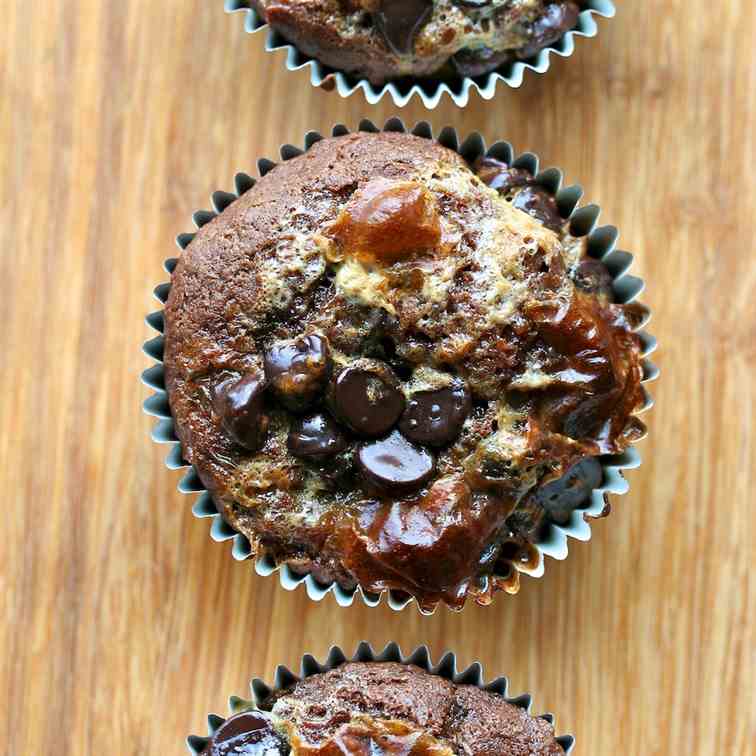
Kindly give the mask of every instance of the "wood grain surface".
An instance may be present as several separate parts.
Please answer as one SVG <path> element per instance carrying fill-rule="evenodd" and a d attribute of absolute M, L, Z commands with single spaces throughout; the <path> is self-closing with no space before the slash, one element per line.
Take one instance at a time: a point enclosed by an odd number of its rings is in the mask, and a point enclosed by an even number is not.
<path fill-rule="evenodd" d="M 556 711 L 559 730 L 576 733 L 579 754 L 746 754 L 756 738 L 753 704 L 753 610 L 754 398 L 756 387 L 755 123 L 754 4 L 748 0 L 652 0 L 620 3 L 618 16 L 543 77 L 528 76 L 522 91 L 501 90 L 491 103 L 475 98 L 463 112 L 447 101 L 430 114 L 417 101 L 400 113 L 409 123 L 421 119 L 512 141 L 517 150 L 534 150 L 603 207 L 602 221 L 621 227 L 621 246 L 636 253 L 635 272 L 648 282 L 643 299 L 655 311 L 651 329 L 662 345 L 655 359 L 662 369 L 641 468 L 629 474 L 631 492 L 615 501 L 612 516 L 595 524 L 592 542 L 572 545 L 567 562 L 549 562 L 542 580 L 525 579 L 518 597 L 499 596 L 493 606 L 423 618 L 414 610 L 339 608 L 330 597 L 318 605 L 231 559 L 229 546 L 214 544 L 162 462 L 166 449 L 151 443 L 139 374 L 150 362 L 141 353 L 153 285 L 165 279 L 161 261 L 175 252 L 173 241 L 216 188 L 230 188 L 236 170 L 253 171 L 259 156 L 275 156 L 280 143 L 300 143 L 305 132 L 369 116 L 380 123 L 396 111 L 387 101 L 376 107 L 311 88 L 307 72 L 286 73 L 282 54 L 265 55 L 262 36 L 246 36 L 240 17 L 225 16 L 218 1 L 75 0 L 53 3 L 4 0 L 0 38 L 0 475 L 7 516 L 0 545 L 0 747 L 9 754 L 181 754 L 188 732 L 204 732 L 206 712 L 225 713 L 228 694 L 245 694 L 252 675 L 271 677 L 276 663 L 296 664 L 303 651 L 322 656 L 334 642 L 350 649 L 361 639 L 456 650 L 464 664 L 480 658 L 489 674 L 509 674 L 513 691 L 533 691 L 536 709 Z"/>

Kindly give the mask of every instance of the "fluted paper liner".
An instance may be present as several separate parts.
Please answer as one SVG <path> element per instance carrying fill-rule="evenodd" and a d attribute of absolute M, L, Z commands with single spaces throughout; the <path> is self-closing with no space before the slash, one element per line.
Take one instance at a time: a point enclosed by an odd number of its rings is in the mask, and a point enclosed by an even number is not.
<path fill-rule="evenodd" d="M 446 94 L 458 107 L 466 107 L 472 90 L 477 91 L 483 99 L 491 99 L 495 96 L 499 83 L 515 89 L 522 85 L 526 71 L 543 74 L 550 68 L 552 56 L 570 57 L 574 51 L 576 37 L 595 37 L 598 31 L 596 16 L 612 18 L 616 11 L 612 0 L 588 0 L 579 15 L 576 27 L 562 36 L 557 42 L 544 48 L 531 60 L 510 62 L 489 73 L 475 77 L 459 77 L 447 79 L 428 77 L 391 81 L 381 85 L 374 85 L 367 80 L 329 67 L 302 52 L 279 33 L 267 25 L 258 12 L 251 7 L 250 0 L 225 0 L 225 12 L 244 15 L 244 28 L 249 33 L 266 32 L 265 51 L 286 51 L 286 69 L 293 71 L 309 67 L 311 84 L 316 87 L 333 88 L 344 98 L 361 89 L 368 103 L 375 104 L 388 95 L 397 107 L 403 107 L 415 96 L 419 97 L 427 109 L 434 109 Z"/>
<path fill-rule="evenodd" d="M 642 280 L 627 273 L 633 259 L 632 254 L 615 249 L 618 233 L 614 226 L 597 226 L 600 208 L 593 204 L 577 207 L 583 192 L 578 184 L 562 188 L 562 173 L 554 167 L 540 172 L 538 157 L 531 152 L 516 156 L 508 142 L 498 141 L 487 149 L 482 136 L 474 131 L 461 144 L 454 129 L 446 126 L 438 136 L 436 142 L 456 151 L 471 163 L 483 154 L 530 171 L 538 183 L 554 193 L 561 214 L 570 221 L 573 236 L 587 236 L 590 256 L 603 260 L 611 275 L 615 301 L 622 304 L 634 301 L 645 288 Z M 210 537 L 217 542 L 232 541 L 232 556 L 240 561 L 252 557 L 251 546 L 247 538 L 224 521 L 194 468 L 185 461 L 175 430 L 164 379 L 163 350 L 164 313 L 160 310 L 147 315 L 146 322 L 160 334 L 144 343 L 143 351 L 157 363 L 142 373 L 143 382 L 154 392 L 144 403 L 145 412 L 159 419 L 151 434 L 155 442 L 171 445 L 165 463 L 170 470 L 190 468 L 177 485 L 180 492 L 198 495 L 192 510 L 196 517 L 210 519 Z M 568 538 L 587 542 L 591 536 L 590 519 L 600 517 L 607 511 L 607 494 L 625 494 L 629 487 L 621 471 L 638 467 L 641 461 L 639 453 L 632 447 L 619 455 L 598 456 L 603 472 L 602 485 L 592 491 L 589 505 L 573 511 L 568 522 L 562 525 L 552 523 L 534 546 L 538 553 L 537 565 L 524 565 L 515 560 L 512 574 L 499 576 L 509 580 L 507 592 L 517 593 L 520 573 L 540 578 L 544 572 L 544 557 L 564 560 L 568 553 Z M 310 598 L 319 601 L 332 591 L 339 606 L 350 606 L 358 592 L 368 606 L 378 605 L 382 595 L 358 588 L 347 590 L 336 583 L 322 584 L 311 575 L 295 573 L 287 564 L 278 565 L 267 555 L 259 555 L 254 562 L 258 574 L 266 576 L 278 571 L 281 585 L 289 591 L 303 584 Z M 215 191 L 212 196 L 213 211 L 201 210 L 193 214 L 194 225 L 199 228 L 208 223 L 239 197 L 255 185 L 257 180 L 244 172 L 235 176 L 235 192 Z M 643 384 L 658 377 L 658 369 L 646 358 L 656 347 L 656 340 L 642 330 L 651 314 L 644 308 L 645 318 L 638 328 L 643 358 Z M 323 137 L 315 132 L 307 132 L 303 149 L 287 144 L 280 148 L 281 161 L 286 161 L 302 154 Z M 387 601 L 392 608 L 401 609 L 415 600 L 404 592 L 389 590 Z M 434 139 L 428 122 L 420 122 L 409 132 L 422 138 Z M 167 301 L 171 283 L 162 283 L 154 289 L 155 296 L 162 304 Z M 383 131 L 408 131 L 400 119 L 392 117 L 384 126 Z M 277 163 L 261 158 L 257 165 L 261 177 L 270 171 Z M 177 237 L 178 248 L 185 249 L 196 234 L 184 233 Z M 371 121 L 362 120 L 358 131 L 380 131 Z M 332 128 L 333 137 L 348 134 L 349 130 L 342 124 Z M 653 401 L 644 387 L 645 402 L 639 413 L 651 408 Z M 177 262 L 177 257 L 165 261 L 165 270 L 172 274 Z M 437 605 L 423 613 L 434 612 Z"/>
<path fill-rule="evenodd" d="M 311 654 L 305 654 L 301 659 L 299 675 L 295 674 L 284 666 L 277 666 L 272 687 L 257 677 L 250 684 L 251 699 L 247 700 L 234 696 L 229 699 L 230 716 L 251 709 L 258 708 L 271 693 L 285 690 L 302 679 L 334 669 L 349 661 L 370 662 L 397 662 L 407 665 L 413 665 L 458 684 L 472 685 L 501 696 L 508 702 L 532 715 L 532 695 L 527 693 L 512 697 L 508 695 L 509 684 L 507 677 L 498 677 L 489 683 L 485 682 L 482 663 L 476 661 L 462 671 L 458 670 L 456 656 L 451 650 L 443 654 L 437 664 L 433 664 L 427 645 L 420 646 L 406 656 L 402 654 L 400 646 L 395 642 L 390 642 L 381 652 L 376 653 L 370 644 L 363 641 L 358 646 L 352 657 L 348 658 L 338 646 L 332 646 L 325 661 L 322 665 Z M 204 736 L 190 735 L 186 740 L 189 751 L 195 756 L 199 756 L 214 734 L 227 719 L 211 713 L 208 717 L 208 734 Z M 567 755 L 573 751 L 575 740 L 573 734 L 557 735 L 556 740 Z M 537 715 L 554 726 L 555 720 L 551 713 Z"/>

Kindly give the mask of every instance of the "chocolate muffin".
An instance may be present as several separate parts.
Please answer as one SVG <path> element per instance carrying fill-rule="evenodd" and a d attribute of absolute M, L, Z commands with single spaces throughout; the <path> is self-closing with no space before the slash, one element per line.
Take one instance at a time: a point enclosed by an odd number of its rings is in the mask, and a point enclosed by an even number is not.
<path fill-rule="evenodd" d="M 203 756 L 223 756 L 239 753 L 255 756 L 352 754 L 356 756 L 400 755 L 405 756 L 492 756 L 559 756 L 565 753 L 555 738 L 552 725 L 545 719 L 535 717 L 496 694 L 468 685 L 458 685 L 416 667 L 392 662 L 353 662 L 324 673 L 309 677 L 283 692 L 275 694 L 259 708 L 237 714 L 221 725 L 202 752 Z"/>
<path fill-rule="evenodd" d="M 509 588 L 513 564 L 539 559 L 533 545 L 550 522 L 563 522 L 602 480 L 598 455 L 620 453 L 644 432 L 634 413 L 644 401 L 636 308 L 612 302 L 611 278 L 602 263 L 588 256 L 586 238 L 573 238 L 554 198 L 526 171 L 485 157 L 470 167 L 460 155 L 432 141 L 401 133 L 358 133 L 319 141 L 305 154 L 280 164 L 196 234 L 176 266 L 166 310 L 165 373 L 170 403 L 183 449 L 226 521 L 249 539 L 253 551 L 322 581 L 377 592 L 390 588 L 416 597 L 423 609 L 442 601 L 459 609 L 468 594 L 487 604 L 495 590 Z"/>
<path fill-rule="evenodd" d="M 517 59 L 528 59 L 557 41 L 577 24 L 581 3 L 570 0 L 252 0 L 252 6 L 270 26 L 305 53 L 332 68 L 354 74 L 377 85 L 403 76 L 424 77 L 479 76 Z"/>

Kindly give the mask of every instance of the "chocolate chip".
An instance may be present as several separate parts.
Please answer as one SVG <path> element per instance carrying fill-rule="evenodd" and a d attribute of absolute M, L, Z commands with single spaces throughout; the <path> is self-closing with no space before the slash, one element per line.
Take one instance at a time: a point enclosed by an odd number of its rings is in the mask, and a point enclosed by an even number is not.
<path fill-rule="evenodd" d="M 577 401 L 575 406 L 563 416 L 561 431 L 564 435 L 576 440 L 586 440 L 598 437 L 602 434 L 602 430 L 607 424 L 606 419 L 611 413 L 618 398 L 618 390 L 607 384 L 613 378 L 607 373 L 608 361 L 604 358 L 597 358 L 591 365 L 599 371 L 593 375 L 588 374 L 583 380 L 588 379 L 597 390 L 595 394 L 587 393 L 581 401 Z"/>
<path fill-rule="evenodd" d="M 560 232 L 566 221 L 560 215 L 554 196 L 542 188 L 530 186 L 526 186 L 515 195 L 512 205 L 525 212 L 548 228 L 556 232 Z"/>
<path fill-rule="evenodd" d="M 525 186 L 533 180 L 532 174 L 524 169 L 509 166 L 505 163 L 490 157 L 479 158 L 475 165 L 476 173 L 486 185 L 498 191 L 502 195 L 507 195 L 514 189 Z"/>
<path fill-rule="evenodd" d="M 405 399 L 395 375 L 387 365 L 373 366 L 349 366 L 339 373 L 333 385 L 332 396 L 332 405 L 337 416 L 354 431 L 361 435 L 372 437 L 383 435 L 396 423 L 405 408 Z"/>
<path fill-rule="evenodd" d="M 435 470 L 435 458 L 430 452 L 410 442 L 400 432 L 395 430 L 388 436 L 382 439 L 362 444 L 358 453 L 358 464 L 362 473 L 369 482 L 383 489 L 400 492 L 413 490 L 429 480 Z"/>
<path fill-rule="evenodd" d="M 392 51 L 398 55 L 408 55 L 412 53 L 416 35 L 431 16 L 433 11 L 433 0 L 381 0 L 378 10 L 373 14 L 375 25 L 381 32 Z"/>
<path fill-rule="evenodd" d="M 289 409 L 296 412 L 306 409 L 322 392 L 330 376 L 332 364 L 328 342 L 323 336 L 312 334 L 285 341 L 275 342 L 264 354 L 264 364 L 266 376 L 277 398 Z"/>
<path fill-rule="evenodd" d="M 537 503 L 535 496 L 527 494 L 521 498 L 516 508 L 506 520 L 507 527 L 517 538 L 532 542 L 537 542 L 545 525 L 548 521 L 543 508 Z M 504 559 L 508 556 L 515 557 L 515 552 L 509 555 L 503 554 Z M 515 544 L 519 550 L 522 544 Z"/>
<path fill-rule="evenodd" d="M 245 756 L 283 756 L 289 753 L 289 746 L 274 728 L 270 715 L 261 711 L 251 711 L 236 715 L 226 720 L 216 732 L 206 747 L 202 752 L 202 756 L 231 756 L 235 754 L 245 754 Z"/>
<path fill-rule="evenodd" d="M 463 49 L 454 54 L 450 60 L 459 75 L 471 77 L 480 76 L 493 70 L 508 62 L 512 59 L 512 53 L 508 50 L 497 51 L 487 47 L 480 47 L 473 49 Z"/>
<path fill-rule="evenodd" d="M 555 2 L 547 5 L 542 14 L 532 25 L 530 29 L 530 37 L 528 43 L 517 52 L 518 57 L 525 59 L 532 57 L 545 47 L 553 44 L 565 33 L 576 26 L 579 13 L 579 6 L 574 2 Z"/>
<path fill-rule="evenodd" d="M 213 398 L 213 406 L 216 413 L 220 418 L 222 426 L 235 442 L 251 451 L 256 451 L 264 445 L 270 418 L 264 413 L 264 393 L 266 386 L 265 380 L 261 373 L 257 372 L 245 376 L 238 380 L 231 379 L 216 387 Z"/>
<path fill-rule="evenodd" d="M 584 258 L 578 264 L 572 273 L 572 277 L 576 285 L 580 288 L 588 292 L 610 297 L 612 294 L 612 278 L 606 267 L 601 261 L 591 258 Z"/>
<path fill-rule="evenodd" d="M 345 450 L 348 444 L 345 436 L 341 431 L 335 421 L 326 413 L 316 413 L 296 419 L 290 430 L 287 441 L 288 448 L 294 456 L 315 461 L 323 460 Z"/>
<path fill-rule="evenodd" d="M 402 433 L 409 439 L 418 443 L 440 446 L 451 442 L 456 439 L 471 409 L 471 395 L 464 385 L 460 384 L 436 390 L 415 392 L 410 398 L 406 409 L 402 417 L 399 427 Z"/>

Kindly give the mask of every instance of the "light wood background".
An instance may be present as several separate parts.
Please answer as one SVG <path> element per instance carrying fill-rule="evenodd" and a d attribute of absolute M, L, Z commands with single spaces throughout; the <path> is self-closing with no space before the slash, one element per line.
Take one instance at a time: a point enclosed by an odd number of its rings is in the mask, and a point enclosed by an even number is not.
<path fill-rule="evenodd" d="M 526 580 L 518 597 L 500 596 L 493 606 L 422 618 L 416 612 L 310 603 L 302 589 L 292 594 L 231 559 L 228 545 L 215 545 L 163 464 L 165 449 L 149 442 L 150 420 L 141 414 L 144 324 L 164 258 L 174 253 L 173 239 L 216 188 L 230 188 L 235 170 L 253 171 L 259 156 L 274 156 L 281 142 L 300 142 L 305 131 L 369 116 L 382 123 L 395 110 L 311 89 L 307 72 L 287 73 L 280 55 L 263 54 L 263 36 L 245 36 L 240 18 L 224 15 L 221 1 L 73 0 L 49 3 L 3 0 L 0 44 L 0 483 L 6 502 L 0 554 L 0 745 L 9 754 L 181 754 L 188 732 L 204 732 L 207 711 L 225 713 L 228 694 L 244 694 L 251 675 L 271 676 L 276 662 L 294 665 L 305 650 L 323 656 L 332 642 L 352 648 L 359 639 L 455 649 L 464 663 L 480 658 L 489 674 L 507 673 L 514 691 L 533 691 L 536 709 L 556 711 L 559 729 L 576 733 L 580 754 L 746 754 L 754 742 L 752 537 L 756 336 L 755 161 L 756 19 L 751 0 L 650 0 L 620 3 L 619 15 L 544 78 L 528 76 L 525 87 L 460 111 L 447 101 L 430 115 L 416 102 L 401 115 L 505 138 L 565 170 L 622 230 L 621 245 L 637 254 L 635 272 L 645 278 L 662 372 L 640 470 L 630 473 L 631 494 L 615 500 L 613 516 L 596 524 L 590 544 L 573 544 L 567 562 L 549 562 L 544 580 Z"/>

